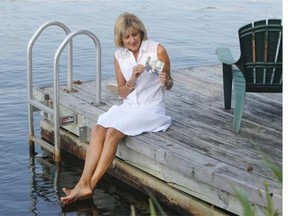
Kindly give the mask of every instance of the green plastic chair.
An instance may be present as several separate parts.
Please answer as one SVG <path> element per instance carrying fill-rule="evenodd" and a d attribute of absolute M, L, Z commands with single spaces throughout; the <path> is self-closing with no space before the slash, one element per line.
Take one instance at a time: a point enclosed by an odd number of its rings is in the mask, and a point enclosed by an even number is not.
<path fill-rule="evenodd" d="M 240 132 L 240 128 L 243 111 L 246 92 L 273 92 L 277 93 L 282 92 L 282 27 L 281 20 L 277 19 L 270 19 L 268 20 L 263 20 L 248 24 L 240 28 L 238 32 L 240 44 L 240 57 L 238 61 L 234 60 L 229 48 L 224 48 L 222 47 L 216 48 L 216 53 L 220 62 L 222 63 L 223 77 L 224 103 L 224 109 L 231 109 L 232 83 L 235 99 L 235 104 L 233 124 L 233 128 L 236 132 Z"/>

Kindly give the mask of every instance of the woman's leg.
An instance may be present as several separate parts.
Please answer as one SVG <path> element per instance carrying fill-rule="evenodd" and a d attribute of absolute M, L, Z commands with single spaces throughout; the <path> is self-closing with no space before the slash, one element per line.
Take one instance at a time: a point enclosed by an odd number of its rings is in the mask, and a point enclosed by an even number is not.
<path fill-rule="evenodd" d="M 96 185 L 101 178 L 105 173 L 110 166 L 115 156 L 117 149 L 118 144 L 120 140 L 126 136 L 126 135 L 119 131 L 115 129 L 111 128 L 110 127 L 107 131 L 102 151 L 97 165 L 93 175 L 91 179 L 91 188 L 95 188 Z"/>
<path fill-rule="evenodd" d="M 66 188 L 62 188 L 66 195 L 66 197 L 62 197 L 60 198 L 62 203 L 66 203 L 66 204 L 77 200 L 78 199 L 88 197 L 92 195 L 92 192 L 93 188 L 91 188 L 91 184 L 90 184 L 92 176 L 95 170 L 100 157 L 102 151 L 107 129 L 102 127 L 103 126 L 96 125 L 92 130 L 90 143 L 87 149 L 84 168 L 83 172 L 80 179 L 77 184 L 72 190 L 67 190 Z"/>

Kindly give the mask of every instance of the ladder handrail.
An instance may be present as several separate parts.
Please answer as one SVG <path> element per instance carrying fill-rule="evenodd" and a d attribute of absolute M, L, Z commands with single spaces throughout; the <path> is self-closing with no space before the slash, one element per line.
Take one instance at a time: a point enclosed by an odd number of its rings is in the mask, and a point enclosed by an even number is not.
<path fill-rule="evenodd" d="M 28 44 L 27 51 L 27 83 L 28 105 L 28 120 L 29 138 L 30 154 L 31 152 L 35 153 L 33 137 L 34 137 L 34 126 L 33 105 L 31 102 L 33 99 L 33 92 L 32 61 L 32 53 L 33 47 L 36 41 L 42 32 L 50 26 L 57 26 L 63 29 L 67 36 L 71 31 L 65 24 L 57 21 L 52 21 L 50 22 L 44 23 L 43 25 L 38 28 L 38 29 L 33 35 L 30 40 Z M 68 52 L 68 89 L 72 91 L 72 72 L 73 74 L 72 67 L 72 42 L 69 43 Z M 54 155 L 55 153 L 55 159 L 56 161 L 60 161 L 60 151 L 58 151 L 55 147 Z M 56 138 L 59 137 L 59 133 L 54 133 L 54 139 L 58 139 Z M 54 119 L 59 119 L 59 116 L 55 116 L 55 112 L 54 114 Z"/>
<path fill-rule="evenodd" d="M 40 142 L 34 135 L 34 119 L 33 112 L 35 107 L 45 112 L 53 113 L 54 133 L 54 148 L 52 148 L 44 141 L 41 142 L 40 145 L 45 146 L 47 150 L 52 151 L 52 149 L 55 156 L 55 161 L 61 161 L 60 146 L 60 116 L 59 93 L 59 64 L 60 56 L 65 47 L 69 44 L 68 49 L 68 80 L 67 87 L 68 91 L 72 91 L 73 68 L 72 43 L 72 39 L 77 35 L 83 34 L 89 36 L 93 41 L 95 45 L 96 53 L 96 83 L 95 106 L 100 105 L 101 103 L 101 46 L 99 41 L 95 34 L 87 30 L 82 30 L 72 33 L 68 27 L 64 24 L 60 22 L 56 21 L 52 21 L 44 24 L 37 30 L 31 38 L 28 44 L 27 53 L 27 70 L 28 112 L 29 135 L 30 155 L 32 151 L 35 154 L 34 143 L 35 141 Z M 32 64 L 32 50 L 35 42 L 43 31 L 48 27 L 54 25 L 61 27 L 66 33 L 66 37 L 56 51 L 54 58 L 53 64 L 54 74 L 53 80 L 54 98 L 53 109 L 44 108 L 40 102 L 33 101 L 33 93 Z"/>
<path fill-rule="evenodd" d="M 101 101 L 101 49 L 100 42 L 96 36 L 96 35 L 91 32 L 87 30 L 79 30 L 79 31 L 71 33 L 67 36 L 58 48 L 54 56 L 54 101 L 53 105 L 54 113 L 55 116 L 59 116 L 60 111 L 59 104 L 59 62 L 61 54 L 63 50 L 70 41 L 76 36 L 81 34 L 88 35 L 93 41 L 95 45 L 96 51 L 96 85 L 95 106 L 100 105 Z M 54 118 L 54 134 L 59 134 L 60 130 L 60 122 L 59 118 Z M 56 136 L 58 137 L 54 137 L 54 143 L 55 149 L 56 151 L 60 151 L 60 136 Z"/>
<path fill-rule="evenodd" d="M 28 99 L 32 99 L 33 98 L 32 89 L 33 91 L 32 84 L 32 50 L 35 43 L 38 38 L 42 32 L 46 29 L 51 26 L 56 26 L 61 27 L 65 32 L 67 36 L 71 31 L 66 25 L 58 21 L 52 21 L 50 22 L 44 23 L 43 25 L 38 28 L 38 29 L 33 35 L 30 40 L 28 44 L 27 53 L 27 73 L 28 95 Z M 72 62 L 72 43 L 70 43 L 68 47 L 68 90 L 72 90 L 72 69 L 73 71 Z"/>
<path fill-rule="evenodd" d="M 56 51 L 55 55 L 54 56 L 54 92 L 59 92 L 59 77 L 58 79 L 59 73 L 59 62 L 60 56 L 62 52 L 66 46 L 75 36 L 80 35 L 86 35 L 90 37 L 93 41 L 96 49 L 96 84 L 95 101 L 95 105 L 97 106 L 101 104 L 101 45 L 99 40 L 95 34 L 90 31 L 86 30 L 81 30 L 68 34 Z M 55 99 L 57 97 L 54 97 L 54 101 Z M 55 80 L 57 78 L 58 81 Z M 55 88 L 56 87 L 58 87 L 58 89 Z M 55 77 L 56 74 L 57 77 Z"/>

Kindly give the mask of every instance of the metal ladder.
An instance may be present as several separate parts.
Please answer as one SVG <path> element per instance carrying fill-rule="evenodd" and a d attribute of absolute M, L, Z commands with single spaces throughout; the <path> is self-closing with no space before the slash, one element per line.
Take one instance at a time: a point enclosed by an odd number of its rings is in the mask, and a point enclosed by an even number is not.
<path fill-rule="evenodd" d="M 28 44 L 27 53 L 27 82 L 28 104 L 28 109 L 29 145 L 30 156 L 35 155 L 35 143 L 39 144 L 43 148 L 54 154 L 54 161 L 61 161 L 61 155 L 60 151 L 61 147 L 60 138 L 60 127 L 59 100 L 59 62 L 61 54 L 65 47 L 68 45 L 68 62 L 67 89 L 70 93 L 72 91 L 73 69 L 72 40 L 75 36 L 80 35 L 86 35 L 90 37 L 93 41 L 95 45 L 96 55 L 96 83 L 95 106 L 101 105 L 101 46 L 99 41 L 95 34 L 87 30 L 80 30 L 76 32 L 71 33 L 70 29 L 64 24 L 60 22 L 56 21 L 51 21 L 53 22 L 48 22 L 39 27 L 39 28 L 34 34 L 31 38 Z M 33 47 L 35 42 L 43 31 L 50 26 L 57 26 L 61 28 L 65 31 L 66 37 L 56 51 L 54 56 L 53 67 L 54 76 L 53 81 L 54 96 L 53 109 L 40 101 L 36 100 L 33 96 L 33 89 L 32 66 L 32 53 Z M 52 116 L 53 117 L 54 135 L 54 146 L 39 137 L 35 136 L 34 129 L 34 111 L 41 111 Z"/>

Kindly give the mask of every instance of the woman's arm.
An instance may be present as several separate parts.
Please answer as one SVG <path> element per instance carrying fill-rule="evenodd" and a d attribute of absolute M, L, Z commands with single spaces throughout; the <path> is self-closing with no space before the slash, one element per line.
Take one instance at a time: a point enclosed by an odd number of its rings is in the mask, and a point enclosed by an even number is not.
<path fill-rule="evenodd" d="M 161 83 L 161 84 L 164 88 L 168 90 L 172 88 L 173 84 L 173 80 L 171 76 L 170 67 L 170 60 L 165 48 L 160 44 L 159 44 L 157 48 L 157 55 L 159 60 L 163 62 L 164 62 L 164 67 L 162 71 L 159 75 L 159 79 Z"/>
<path fill-rule="evenodd" d="M 114 64 L 116 76 L 117 83 L 118 89 L 118 93 L 121 98 L 125 98 L 133 91 L 136 84 L 136 81 L 139 76 L 139 75 L 143 73 L 145 69 L 144 65 L 139 64 L 134 67 L 133 69 L 131 78 L 127 81 L 125 79 L 120 68 L 118 60 L 114 57 Z"/>

